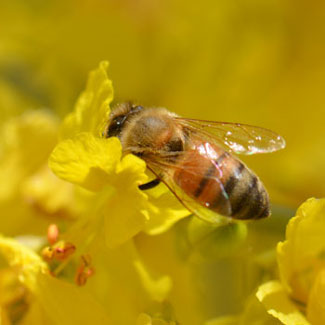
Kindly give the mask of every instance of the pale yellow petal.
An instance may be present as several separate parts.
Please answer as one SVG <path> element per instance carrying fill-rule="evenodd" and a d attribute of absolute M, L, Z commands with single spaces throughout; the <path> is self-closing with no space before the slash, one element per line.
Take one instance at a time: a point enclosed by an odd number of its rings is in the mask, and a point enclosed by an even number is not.
<path fill-rule="evenodd" d="M 104 216 L 104 225 L 107 245 L 111 248 L 124 242 L 132 237 L 144 228 L 145 224 L 149 218 L 147 206 L 147 195 L 143 192 L 139 190 L 138 186 L 146 181 L 147 177 L 145 173 L 146 166 L 144 161 L 135 156 L 129 154 L 121 159 L 122 151 L 120 141 L 116 138 L 103 139 L 94 137 L 90 132 L 79 134 L 73 138 L 65 140 L 59 143 L 53 152 L 49 161 L 49 165 L 56 175 L 63 179 L 74 183 L 80 185 L 89 190 L 96 191 L 105 191 L 100 196 L 106 199 L 101 201 L 101 207 L 96 211 L 92 208 L 90 212 L 97 215 Z"/>
<path fill-rule="evenodd" d="M 51 325 L 55 325 L 49 319 L 41 306 L 38 302 L 34 300 L 28 307 L 28 310 L 26 314 L 23 318 L 19 323 L 19 325 L 29 325 L 33 324 L 38 325 L 42 324 Z"/>
<path fill-rule="evenodd" d="M 236 324 L 237 325 L 279 325 L 283 324 L 279 319 L 275 318 L 270 314 L 267 311 L 263 304 L 257 299 L 256 295 L 252 295 L 246 298 L 244 310 L 240 315 Z"/>
<path fill-rule="evenodd" d="M 137 186 L 146 182 L 147 178 L 145 173 L 146 167 L 145 161 L 131 154 L 127 154 L 129 155 L 124 156 L 118 165 L 116 169 L 117 177 L 117 185 L 119 184 L 123 188 L 128 186 L 130 187 L 137 188 Z"/>
<path fill-rule="evenodd" d="M 150 212 L 150 218 L 145 228 L 145 232 L 151 235 L 157 235 L 167 230 L 171 227 L 178 221 L 183 218 L 192 214 L 186 209 L 183 206 L 169 190 L 162 184 L 147 192 Z"/>
<path fill-rule="evenodd" d="M 141 263 L 137 249 L 131 240 L 113 249 L 107 249 L 102 235 L 100 239 L 102 243 L 94 243 L 91 249 L 90 253 L 93 257 L 93 264 L 96 268 L 96 273 L 87 283 L 84 289 L 91 293 L 96 293 L 96 296 L 105 307 L 110 317 L 114 320 L 115 324 L 135 324 L 137 317 L 141 312 L 150 310 L 154 307 L 155 315 L 157 308 L 160 315 L 169 316 L 170 312 L 165 313 L 166 308 L 161 308 L 161 304 L 155 299 L 165 296 L 165 276 L 156 270 L 152 270 L 147 263 Z"/>
<path fill-rule="evenodd" d="M 325 268 L 323 270 L 319 272 L 312 288 L 309 298 L 307 309 L 307 317 L 311 324 L 316 325 L 325 325 Z"/>
<path fill-rule="evenodd" d="M 278 243 L 277 254 L 281 280 L 287 291 L 293 298 L 303 303 L 307 303 L 310 291 L 318 271 L 325 264 L 323 256 L 325 249 L 325 199 L 308 199 L 298 210 L 295 217 L 291 219 L 287 227 L 286 236 L 286 241 Z"/>
<path fill-rule="evenodd" d="M 90 190 L 96 191 L 101 189 L 104 185 L 109 184 L 111 176 L 115 174 L 115 171 L 120 160 L 122 151 L 120 141 L 116 138 L 104 139 L 100 138 L 96 138 L 90 133 L 81 133 L 73 138 L 62 141 L 58 144 L 52 153 L 49 160 L 49 165 L 53 172 L 59 177 L 65 180 L 82 186 Z"/>
<path fill-rule="evenodd" d="M 66 117 L 61 130 L 61 138 L 69 138 L 81 132 L 90 132 L 97 137 L 101 137 L 110 112 L 110 108 L 109 106 L 113 98 L 113 94 L 112 81 L 107 77 L 108 62 L 104 61 L 100 63 L 98 68 L 90 72 L 90 73 L 85 91 L 80 95 L 73 112 Z"/>
<path fill-rule="evenodd" d="M 143 191 L 139 190 L 138 185 L 145 182 L 147 178 L 145 171 L 146 166 L 144 161 L 132 155 L 126 155 L 117 166 L 117 173 L 111 177 L 110 182 L 114 185 L 115 193 L 113 197 L 107 203 L 104 208 L 105 224 L 105 228 L 106 244 L 111 248 L 120 244 L 131 238 L 144 228 L 145 225 L 149 218 L 148 208 L 147 210 L 148 200 L 147 196 Z"/>
<path fill-rule="evenodd" d="M 35 172 L 41 165 L 46 163 L 47 159 L 57 140 L 58 121 L 56 117 L 49 112 L 44 110 L 37 111 L 29 111 L 18 117 L 12 119 L 5 123 L 4 127 L 0 131 L 0 200 L 6 200 L 19 191 L 19 187 L 24 178 Z"/>
<path fill-rule="evenodd" d="M 103 213 L 105 218 L 104 229 L 105 227 L 105 237 L 106 243 L 109 248 L 112 248 L 121 244 L 131 238 L 143 229 L 149 217 L 148 213 L 145 208 L 146 196 L 138 190 L 134 191 L 125 188 L 125 193 L 121 192 L 115 193 L 111 200 L 110 199 L 104 207 Z"/>
<path fill-rule="evenodd" d="M 47 273 L 48 269 L 47 264 L 33 251 L 27 247 L 24 246 L 17 241 L 13 239 L 0 236 L 0 253 L 7 261 L 10 266 L 15 267 L 20 271 L 19 276 L 19 280 L 23 283 L 32 291 L 36 290 L 37 284 L 37 277 L 39 273 Z"/>
<path fill-rule="evenodd" d="M 81 202 L 76 202 L 76 187 L 72 184 L 64 181 L 55 176 L 48 166 L 44 165 L 39 171 L 28 178 L 22 184 L 22 196 L 31 207 L 45 215 L 45 216 L 69 219 L 75 218 L 80 208 Z"/>
<path fill-rule="evenodd" d="M 283 287 L 280 282 L 276 281 L 270 281 L 260 286 L 257 291 L 256 295 L 258 299 L 265 307 L 268 313 L 274 317 L 280 320 L 283 324 L 288 325 L 311 325 L 306 319 L 300 312 L 297 307 L 289 298 Z"/>
<path fill-rule="evenodd" d="M 142 262 L 138 259 L 137 258 L 134 262 L 135 267 L 140 277 L 142 283 L 144 287 L 149 294 L 152 299 L 156 301 L 160 302 L 164 301 L 167 297 L 171 289 L 172 285 L 172 281 L 170 277 L 168 276 L 161 276 L 161 277 L 157 279 L 153 279 L 151 273 L 150 275 L 148 271 Z"/>
<path fill-rule="evenodd" d="M 35 252 L 12 239 L 0 237 L 0 252 L 6 259 L 10 265 L 19 271 L 19 280 L 30 289 L 33 295 L 33 303 L 41 306 L 47 316 L 53 324 L 63 325 L 66 324 L 111 324 L 103 308 L 88 294 L 82 291 L 82 288 L 58 279 L 51 276 L 47 270 L 47 266 Z M 35 313 L 28 316 L 29 318 L 34 320 L 42 318 L 42 313 L 38 308 L 34 309 Z"/>
<path fill-rule="evenodd" d="M 110 320 L 103 307 L 97 303 L 95 299 L 81 288 L 74 285 L 50 276 L 49 275 L 39 274 L 37 281 L 37 289 L 35 294 L 38 299 L 38 303 L 41 305 L 47 316 L 51 320 L 53 324 L 62 325 L 81 324 L 79 325 L 98 324 L 106 325 L 113 324 Z"/>

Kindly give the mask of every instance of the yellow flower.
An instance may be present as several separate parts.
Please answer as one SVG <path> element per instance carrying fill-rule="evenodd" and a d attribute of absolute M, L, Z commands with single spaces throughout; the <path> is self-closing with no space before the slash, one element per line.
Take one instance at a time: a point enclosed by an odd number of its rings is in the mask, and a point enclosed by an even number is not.
<path fill-rule="evenodd" d="M 105 311 L 102 306 L 97 303 L 95 299 L 85 292 L 80 290 L 72 284 L 53 277 L 49 272 L 47 265 L 33 250 L 15 240 L 0 236 L 0 253 L 6 260 L 10 268 L 16 272 L 17 279 L 21 284 L 27 290 L 30 297 L 27 301 L 29 305 L 28 310 L 23 310 L 22 319 L 22 324 L 39 324 L 43 323 L 60 324 L 112 324 Z M 3 291 L 2 295 L 8 293 Z M 0 306 L 5 309 L 7 306 Z M 4 290 L 1 287 L 0 291 Z"/>
<path fill-rule="evenodd" d="M 1 131 L 1 163 L 0 199 L 4 200 L 14 195 L 18 186 L 22 180 L 35 172 L 46 160 L 56 142 L 58 129 L 58 121 L 51 113 L 44 111 L 32 111 L 23 113 L 20 117 L 7 120 Z"/>
<path fill-rule="evenodd" d="M 142 230 L 154 234 L 165 230 L 175 222 L 189 213 L 177 203 L 175 198 L 161 190 L 153 191 L 148 194 L 138 189 L 139 185 L 147 181 L 146 168 L 144 161 L 130 154 L 123 156 L 121 144 L 117 138 L 102 139 L 102 134 L 110 112 L 109 105 L 112 100 L 113 92 L 111 82 L 108 78 L 106 70 L 108 65 L 106 62 L 102 62 L 97 70 L 91 71 L 86 89 L 79 98 L 74 111 L 68 115 L 63 123 L 61 135 L 63 139 L 56 147 L 51 155 L 49 162 L 51 168 L 57 176 L 65 180 L 81 186 L 86 189 L 96 193 L 97 206 L 92 205 L 87 213 L 94 219 L 103 216 L 106 242 L 109 247 L 113 247 L 126 241 Z M 160 209 L 159 200 L 163 202 Z"/>
<path fill-rule="evenodd" d="M 78 195 L 81 197 L 83 193 L 79 191 L 71 184 L 64 182 L 53 174 L 45 163 L 37 172 L 33 174 L 24 181 L 21 186 L 21 190 L 22 196 L 32 209 L 49 218 L 47 219 L 53 221 L 60 221 L 63 219 L 68 220 L 75 219 L 81 212 L 83 208 L 82 200 L 80 199 L 77 205 L 75 199 Z"/>
<path fill-rule="evenodd" d="M 257 294 L 258 299 L 263 303 L 269 313 L 278 319 L 284 324 L 292 325 L 301 324 L 325 324 L 325 306 L 324 302 L 325 288 L 324 282 L 325 262 L 324 256 L 325 248 L 325 239 L 324 235 L 325 229 L 325 199 L 309 199 L 298 209 L 295 217 L 291 219 L 287 227 L 286 238 L 285 242 L 280 242 L 277 247 L 277 255 L 281 282 L 277 281 L 273 281 L 266 283 L 259 287 Z"/>
<path fill-rule="evenodd" d="M 2 213 L 0 224 L 2 233 L 9 235 L 26 234 L 44 234 L 48 224 L 63 218 L 75 218 L 81 206 L 73 203 L 77 197 L 72 185 L 62 181 L 51 172 L 47 165 L 48 157 L 57 141 L 59 123 L 57 119 L 51 112 L 44 110 L 37 111 L 28 111 L 20 116 L 11 118 L 4 122 L 3 127 L 0 131 L 0 206 Z"/>
<path fill-rule="evenodd" d="M 310 324 L 306 319 L 304 315 L 300 312 L 297 305 L 292 301 L 290 299 L 281 283 L 278 281 L 270 281 L 260 286 L 256 295 L 258 299 L 262 302 L 269 314 L 278 319 L 284 324 L 289 325 L 306 325 Z"/>
<path fill-rule="evenodd" d="M 136 99 L 145 104 L 164 106 L 186 117 L 243 122 L 267 127 L 276 130 L 287 139 L 287 150 L 265 156 L 247 158 L 248 163 L 262 179 L 271 196 L 272 204 L 281 203 L 295 207 L 304 198 L 312 195 L 323 196 L 325 188 L 325 173 L 321 173 L 325 161 L 323 127 L 324 113 L 324 44 L 320 42 L 325 26 L 323 1 L 252 1 L 224 2 L 209 0 L 202 4 L 196 1 L 163 1 L 63 0 L 42 2 L 14 0 L 0 2 L 1 31 L 0 76 L 0 97 L 1 125 L 6 122 L 3 116 L 8 117 L 28 107 L 47 107 L 65 114 L 78 93 L 83 79 L 90 67 L 101 57 L 108 57 L 113 64 L 112 75 L 117 86 L 117 99 Z M 162 265 L 163 273 L 171 275 L 174 285 L 171 294 L 172 303 L 176 306 L 179 322 L 186 324 L 203 324 L 207 318 L 214 318 L 210 323 L 255 324 L 275 324 L 281 321 L 265 312 L 263 305 L 245 308 L 245 317 L 237 316 L 216 320 L 214 316 L 236 312 L 241 308 L 245 290 L 252 289 L 262 276 L 265 281 L 275 277 L 270 275 L 275 249 L 264 252 L 265 247 L 273 247 L 283 229 L 283 221 L 268 221 L 257 222 L 264 231 L 251 236 L 252 224 L 248 228 L 248 246 L 251 257 L 263 264 L 262 268 L 252 270 L 239 242 L 232 242 L 229 251 L 222 241 L 212 239 L 214 233 L 224 236 L 220 229 L 211 231 L 203 226 L 193 230 L 196 219 L 177 228 L 178 232 L 174 237 L 174 230 L 165 232 L 185 211 L 179 208 L 176 216 L 177 203 L 161 185 L 162 191 L 145 191 L 142 201 L 150 219 L 139 212 L 138 217 L 146 220 L 139 228 L 154 236 L 138 235 L 135 240 L 146 238 L 144 245 L 149 251 L 153 242 L 157 244 L 146 264 Z M 120 189 L 116 183 L 108 184 L 94 194 L 86 192 L 87 200 L 75 202 L 72 195 L 82 187 L 58 179 L 41 163 L 33 172 L 24 174 L 29 164 L 15 164 L 13 159 L 5 159 L 7 150 L 0 160 L 8 162 L 6 167 L 0 164 L 1 230 L 11 234 L 44 233 L 44 217 L 82 217 L 101 226 L 90 232 L 95 238 L 103 224 L 98 220 L 98 206 L 110 207 L 115 195 L 118 204 Z M 308 302 L 307 312 L 299 311 L 311 324 L 323 319 L 322 296 L 324 279 L 322 261 L 320 257 L 312 267 L 307 261 L 300 261 L 290 267 L 282 260 L 281 282 L 264 287 L 259 297 L 267 304 L 273 301 L 265 297 L 272 287 L 279 298 L 282 291 L 285 301 L 292 304 L 287 313 L 277 314 L 283 321 L 296 316 L 298 303 L 291 301 L 291 296 Z M 136 296 L 139 289 L 121 264 L 114 259 L 96 274 L 83 290 L 93 289 L 103 294 L 103 301 L 108 301 L 111 284 L 115 284 L 114 299 L 123 305 L 110 300 L 107 308 L 113 311 L 117 305 L 134 307 L 133 317 L 122 319 L 114 318 L 113 324 L 133 324 L 141 311 L 145 322 L 168 322 L 170 318 L 148 312 L 143 303 L 140 309 Z M 177 264 L 172 258 L 174 251 L 173 242 L 182 240 L 190 259 Z M 80 132 L 89 132 L 88 128 L 80 128 L 71 134 L 67 124 L 61 135 L 65 140 L 78 138 Z M 27 145 L 15 151 L 30 160 L 39 159 Z M 40 131 L 32 142 L 35 148 L 45 152 Z M 100 173 L 88 184 L 95 185 L 107 177 L 106 172 Z M 131 281 L 124 285 L 113 281 L 122 273 Z M 41 319 L 30 318 L 27 324 L 46 323 Z M 243 236 L 246 227 L 230 228 Z M 104 272 L 110 272 L 111 276 L 97 281 Z M 121 285 L 123 293 L 134 299 L 122 300 Z M 37 308 L 32 307 L 29 315 L 40 313 Z M 291 270 L 300 263 L 307 269 Z M 242 254 L 243 261 L 230 257 Z M 25 141 L 24 135 L 29 134 L 30 128 L 19 137 Z M 201 268 L 193 266 L 192 262 L 201 262 Z M 1 142 L 7 142 L 1 131 Z M 213 258 L 218 256 L 222 259 L 217 263 Z M 83 227 L 75 228 L 83 234 Z M 100 118 L 93 125 L 101 124 Z M 213 270 L 210 264 L 218 264 Z M 188 237 L 182 235 L 188 230 Z"/>
<path fill-rule="evenodd" d="M 164 307 L 169 298 L 170 293 L 173 285 L 173 281 L 169 275 L 161 275 L 160 272 L 144 263 L 143 259 L 133 242 L 130 240 L 113 249 L 107 249 L 102 235 L 100 241 L 93 241 L 93 244 L 88 247 L 88 252 L 92 258 L 92 263 L 95 268 L 95 274 L 82 289 L 95 297 L 97 301 L 102 304 L 112 320 L 114 324 L 134 324 L 139 314 L 144 312 L 148 313 L 160 311 L 164 311 Z"/>

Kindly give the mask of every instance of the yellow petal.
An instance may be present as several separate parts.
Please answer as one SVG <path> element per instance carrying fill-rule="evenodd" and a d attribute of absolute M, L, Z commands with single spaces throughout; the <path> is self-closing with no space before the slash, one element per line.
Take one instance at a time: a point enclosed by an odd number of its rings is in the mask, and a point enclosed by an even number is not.
<path fill-rule="evenodd" d="M 99 64 L 99 67 L 91 72 L 90 73 L 85 91 L 80 96 L 76 104 L 74 111 L 68 115 L 64 121 L 61 132 L 62 138 L 69 138 L 81 132 L 90 132 L 96 136 L 101 137 L 110 112 L 109 106 L 113 98 L 113 92 L 112 83 L 110 79 L 109 80 L 107 74 L 108 62 L 104 61 Z"/>
<path fill-rule="evenodd" d="M 132 155 L 127 155 L 122 160 L 118 170 L 118 181 L 126 190 L 132 184 L 137 185 L 133 188 L 134 194 L 126 194 L 124 189 L 124 196 L 127 196 L 130 203 L 132 206 L 131 201 L 134 196 L 141 196 L 146 198 L 146 205 L 138 208 L 148 216 L 144 231 L 152 235 L 156 235 L 167 230 L 176 222 L 182 218 L 189 215 L 189 213 L 177 200 L 163 184 L 153 190 L 147 191 L 139 191 L 137 186 L 146 182 L 148 178 L 145 174 L 146 166 L 144 161 Z M 135 205 L 139 206 L 139 203 L 134 202 Z"/>
<path fill-rule="evenodd" d="M 117 174 L 111 175 L 110 182 L 114 187 L 114 194 L 104 207 L 103 213 L 105 217 L 105 232 L 106 244 L 111 248 L 120 244 L 126 241 L 143 229 L 149 218 L 147 206 L 148 199 L 146 194 L 139 190 L 138 185 L 146 181 L 147 177 L 145 173 L 145 169 L 146 167 L 144 161 L 132 155 L 126 155 L 116 167 Z"/>
<path fill-rule="evenodd" d="M 132 241 L 130 240 L 122 245 L 114 249 L 106 249 L 104 240 L 102 235 L 101 243 L 94 243 L 90 249 L 90 253 L 93 258 L 93 264 L 96 268 L 96 272 L 84 288 L 87 291 L 96 295 L 107 311 L 109 315 L 116 322 L 113 324 L 135 324 L 135 321 L 140 313 L 149 309 L 155 308 L 154 315 L 157 312 L 164 317 L 170 317 L 170 312 L 171 306 L 168 306 L 168 312 L 165 312 L 167 308 L 161 308 L 161 304 L 157 302 L 157 299 L 166 299 L 166 294 L 168 294 L 168 289 L 166 283 L 168 278 L 149 269 L 147 263 L 142 263 L 142 259 Z"/>
<path fill-rule="evenodd" d="M 291 219 L 287 227 L 286 236 L 286 241 L 278 243 L 277 250 L 277 254 L 281 280 L 287 291 L 294 299 L 303 303 L 307 303 L 310 291 L 319 269 L 325 265 L 324 259 L 325 245 L 325 199 L 316 199 L 312 198 L 308 200 L 298 209 L 295 217 Z"/>
<path fill-rule="evenodd" d="M 141 159 L 131 154 L 127 154 L 129 155 L 124 156 L 121 161 L 118 165 L 116 170 L 117 176 L 117 182 L 123 188 L 127 187 L 127 186 L 131 187 L 136 188 L 147 180 L 147 177 L 145 173 L 146 167 L 145 162 Z"/>
<path fill-rule="evenodd" d="M 47 316 L 54 324 L 61 325 L 82 324 L 86 325 L 89 324 L 112 324 L 109 319 L 103 307 L 97 303 L 95 299 L 81 288 L 74 285 L 44 274 L 40 274 L 37 279 L 37 289 L 35 293 L 38 299 L 38 303 L 41 305 Z"/>
<path fill-rule="evenodd" d="M 120 142 L 117 138 L 108 138 L 110 139 L 96 138 L 89 132 L 79 134 L 73 138 L 60 142 L 54 150 L 49 161 L 49 165 L 56 175 L 63 179 L 74 183 L 80 185 L 89 190 L 96 191 L 104 191 L 98 194 L 103 198 L 99 200 L 101 206 L 95 213 L 93 205 L 90 207 L 93 214 L 100 212 L 105 218 L 105 225 L 106 243 L 111 248 L 124 242 L 132 237 L 142 229 L 149 217 L 147 209 L 147 195 L 138 189 L 138 185 L 146 181 L 147 177 L 145 173 L 146 166 L 144 161 L 132 155 L 127 155 L 121 160 L 122 149 Z"/>
<path fill-rule="evenodd" d="M 158 279 L 153 279 L 144 265 L 138 258 L 134 262 L 135 267 L 140 276 L 140 278 L 144 287 L 148 293 L 149 293 L 151 298 L 156 301 L 161 302 L 165 300 L 170 291 L 172 286 L 172 282 L 169 276 L 163 276 Z"/>
<path fill-rule="evenodd" d="M 19 325 L 41 324 L 47 324 L 49 320 L 48 320 L 47 316 L 44 311 L 40 304 L 34 301 L 35 302 L 31 303 L 28 307 L 28 310 L 26 314 L 23 318 L 19 323 Z"/>
<path fill-rule="evenodd" d="M 319 272 L 312 288 L 309 298 L 307 309 L 307 317 L 311 324 L 316 325 L 321 325 L 325 324 L 325 268 Z"/>
<path fill-rule="evenodd" d="M 234 324 L 243 325 L 279 325 L 283 323 L 271 315 L 267 312 L 263 304 L 257 299 L 256 295 L 251 295 L 246 299 L 245 304 L 244 310 L 239 317 L 238 321 Z"/>
<path fill-rule="evenodd" d="M 47 164 L 48 156 L 57 142 L 58 124 L 58 120 L 50 111 L 44 110 L 39 110 L 35 111 L 28 111 L 21 115 L 5 122 L 2 129 L 0 129 L 0 208 L 3 216 L 0 221 L 0 228 L 2 233 L 9 235 L 14 235 L 26 233 L 35 234 L 43 233 L 48 221 L 44 218 L 37 218 L 41 215 L 44 216 L 39 209 L 34 209 L 33 203 L 24 194 L 24 188 L 25 182 L 41 168 Z"/>
<path fill-rule="evenodd" d="M 0 252 L 12 267 L 19 271 L 19 280 L 30 289 L 34 298 L 33 303 L 40 305 L 49 319 L 55 324 L 61 325 L 68 324 L 111 324 L 103 308 L 87 293 L 83 292 L 81 288 L 53 277 L 48 272 L 47 266 L 35 252 L 13 239 L 0 237 Z M 34 308 L 34 313 L 26 318 L 35 320 L 41 318 L 42 314 L 38 308 Z"/>
<path fill-rule="evenodd" d="M 27 112 L 22 115 L 7 122 L 4 126 L 0 133 L 0 200 L 8 199 L 17 192 L 19 192 L 19 187 L 23 179 L 35 172 L 42 164 L 46 163 L 48 157 L 56 142 L 57 138 L 58 120 L 50 113 L 44 110 L 40 111 Z"/>
<path fill-rule="evenodd" d="M 145 232 L 151 235 L 157 235 L 167 230 L 178 221 L 183 218 L 192 214 L 186 209 L 185 209 L 172 193 L 162 184 L 151 190 L 146 191 L 148 198 L 150 213 L 150 218 L 145 228 Z"/>
<path fill-rule="evenodd" d="M 120 192 L 115 194 L 113 198 L 107 202 L 104 208 L 105 225 L 104 223 L 106 244 L 110 249 L 121 244 L 131 238 L 144 228 L 144 226 L 147 221 L 149 216 L 145 208 L 146 196 L 138 191 L 137 192 L 133 191 L 127 191 L 123 194 Z"/>
<path fill-rule="evenodd" d="M 28 204 L 36 210 L 47 216 L 65 218 L 67 219 L 75 217 L 80 209 L 80 202 L 76 202 L 75 197 L 76 189 L 73 185 L 62 180 L 55 176 L 48 167 L 46 164 L 39 171 L 27 179 L 22 185 L 22 195 Z"/>
<path fill-rule="evenodd" d="M 256 295 L 258 299 L 265 307 L 268 313 L 274 317 L 280 320 L 283 324 L 288 325 L 311 325 L 299 311 L 296 306 L 288 297 L 285 291 L 280 282 L 276 281 L 270 281 L 260 286 L 257 291 Z"/>
<path fill-rule="evenodd" d="M 48 270 L 47 265 L 36 253 L 27 247 L 24 246 L 17 241 L 13 239 L 0 236 L 0 252 L 4 257 L 7 261 L 10 266 L 15 267 L 20 271 L 19 276 L 19 280 L 23 283 L 32 291 L 36 290 L 37 284 L 37 275 L 42 272 L 43 273 L 47 273 Z"/>
<path fill-rule="evenodd" d="M 52 153 L 49 160 L 49 165 L 53 172 L 59 177 L 65 180 L 82 186 L 89 190 L 98 191 L 105 185 L 109 183 L 110 176 L 115 173 L 118 164 L 120 160 L 122 151 L 120 141 L 116 138 L 103 139 L 101 138 L 96 138 L 90 133 L 81 133 L 73 138 L 62 141 L 58 144 Z"/>

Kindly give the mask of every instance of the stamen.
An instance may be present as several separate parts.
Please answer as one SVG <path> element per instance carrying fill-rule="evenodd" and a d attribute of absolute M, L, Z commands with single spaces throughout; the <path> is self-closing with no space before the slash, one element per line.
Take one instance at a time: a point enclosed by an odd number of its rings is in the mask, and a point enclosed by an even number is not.
<path fill-rule="evenodd" d="M 44 259 L 45 260 L 49 262 L 50 261 L 54 260 L 54 259 L 58 261 L 64 261 L 74 253 L 76 249 L 76 247 L 71 243 L 63 241 L 59 241 L 54 245 L 45 247 L 42 251 L 42 255 Z"/>
<path fill-rule="evenodd" d="M 48 226 L 47 236 L 48 242 L 52 245 L 53 245 L 57 242 L 59 235 L 59 229 L 57 225 L 56 224 L 52 224 Z"/>
<path fill-rule="evenodd" d="M 82 255 L 81 258 L 81 262 L 77 270 L 75 278 L 75 283 L 80 286 L 81 286 L 85 285 L 89 277 L 90 277 L 94 274 L 95 270 L 93 266 L 91 266 L 91 259 L 90 255 Z"/>

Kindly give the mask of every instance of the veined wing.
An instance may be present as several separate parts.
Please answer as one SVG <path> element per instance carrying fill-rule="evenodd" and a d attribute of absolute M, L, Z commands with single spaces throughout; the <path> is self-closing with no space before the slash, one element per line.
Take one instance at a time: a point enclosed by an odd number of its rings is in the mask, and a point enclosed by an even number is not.
<path fill-rule="evenodd" d="M 215 142 L 224 147 L 230 152 L 248 155 L 262 153 L 269 153 L 285 148 L 285 140 L 278 134 L 270 130 L 260 127 L 244 124 L 236 123 L 218 122 L 175 117 L 175 121 L 183 126 L 185 130 L 187 130 L 191 133 L 195 134 L 200 137 L 209 139 L 210 141 Z"/>

